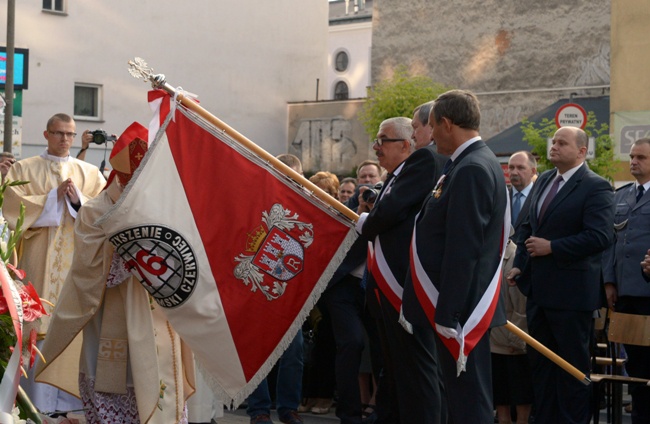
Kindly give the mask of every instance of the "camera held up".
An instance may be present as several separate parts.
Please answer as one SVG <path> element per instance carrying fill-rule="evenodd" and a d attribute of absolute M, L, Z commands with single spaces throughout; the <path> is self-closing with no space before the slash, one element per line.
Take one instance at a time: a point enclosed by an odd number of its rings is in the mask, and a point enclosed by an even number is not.
<path fill-rule="evenodd" d="M 98 130 L 91 131 L 92 136 L 93 134 L 93 139 L 92 141 L 96 144 L 100 145 L 105 143 L 108 141 L 115 141 L 116 137 L 112 135 L 107 134 L 107 132 L 102 129 L 98 129 Z"/>
<path fill-rule="evenodd" d="M 362 199 L 367 203 L 374 203 L 376 200 L 383 186 L 383 182 L 379 182 L 375 185 L 363 184 L 359 186 L 365 186 L 370 187 L 362 193 Z"/>

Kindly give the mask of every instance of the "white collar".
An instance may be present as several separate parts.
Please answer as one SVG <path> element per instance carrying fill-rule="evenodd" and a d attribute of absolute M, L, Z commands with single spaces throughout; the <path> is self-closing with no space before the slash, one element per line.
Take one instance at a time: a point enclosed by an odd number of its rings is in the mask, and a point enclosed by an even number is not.
<path fill-rule="evenodd" d="M 463 151 L 467 149 L 470 145 L 482 139 L 479 135 L 468 140 L 459 146 L 454 152 L 451 156 L 450 159 L 451 159 L 453 163 Z"/>
<path fill-rule="evenodd" d="M 65 157 L 61 157 L 50 155 L 47 149 L 47 147 L 40 156 L 41 157 L 47 160 L 53 161 L 56 162 L 68 162 L 70 158 L 70 156 L 69 155 Z"/>

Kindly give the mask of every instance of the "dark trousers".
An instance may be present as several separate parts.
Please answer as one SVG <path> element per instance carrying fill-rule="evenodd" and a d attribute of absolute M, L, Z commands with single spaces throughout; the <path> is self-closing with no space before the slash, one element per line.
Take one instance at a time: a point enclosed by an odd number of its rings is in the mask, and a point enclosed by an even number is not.
<path fill-rule="evenodd" d="M 322 296 L 316 305 L 321 315 L 321 318 L 314 329 L 313 348 L 311 352 L 310 364 L 306 364 L 303 373 L 303 398 L 314 398 L 333 399 L 336 386 L 335 375 L 335 362 L 336 348 L 329 310 Z"/>
<path fill-rule="evenodd" d="M 390 409 L 386 422 L 429 424 L 440 424 L 446 422 L 446 405 L 443 399 L 444 395 L 441 381 L 435 340 L 425 328 L 419 327 L 414 327 L 414 334 L 409 334 L 399 322 L 399 314 L 385 297 L 380 292 L 379 299 L 381 310 L 381 318 L 379 319 L 380 337 L 383 341 L 384 365 L 388 377 L 392 377 L 392 386 L 393 398 L 389 401 Z M 385 391 L 377 402 L 379 408 L 388 393 Z M 379 385 L 380 392 L 386 379 L 381 379 Z"/>
<path fill-rule="evenodd" d="M 329 312 L 336 347 L 335 372 L 337 391 L 338 396 L 336 414 L 343 424 L 360 424 L 362 411 L 358 376 L 364 345 L 364 322 L 367 318 L 364 313 L 364 291 L 361 287 L 359 278 L 349 275 L 323 293 L 323 299 Z"/>
<path fill-rule="evenodd" d="M 385 326 L 385 322 L 382 317 L 381 298 L 386 302 L 379 290 L 375 285 L 369 283 L 366 289 L 366 302 L 369 313 L 373 319 L 379 341 L 382 361 L 382 366 L 377 379 L 378 387 L 376 395 L 376 407 L 377 419 L 376 424 L 395 424 L 399 423 L 399 410 L 397 398 L 397 391 L 395 381 L 395 374 L 394 365 L 391 359 L 389 343 Z"/>
<path fill-rule="evenodd" d="M 448 424 L 464 424 L 468 423 L 485 424 L 490 424 L 494 422 L 492 394 L 491 361 L 491 356 L 489 338 L 489 332 L 486 332 L 468 356 L 465 371 L 458 375 L 456 361 L 437 334 L 435 334 L 437 347 L 447 396 Z M 542 424 L 546 421 L 538 421 Z"/>
<path fill-rule="evenodd" d="M 629 376 L 650 379 L 650 347 L 630 345 L 625 344 L 625 348 L 628 358 L 626 365 L 626 370 Z M 650 423 L 650 387 L 643 385 L 635 385 L 630 386 L 633 406 L 632 419 L 632 424 L 645 424 Z M 646 297 L 638 297 L 622 296 L 618 298 L 615 307 L 616 311 L 624 313 L 644 315 L 650 315 L 650 298 Z"/>
<path fill-rule="evenodd" d="M 528 355 L 531 362 L 531 368 L 534 384 L 534 405 L 536 422 L 563 424 L 587 424 L 591 416 L 590 406 L 591 388 L 579 381 L 542 355 L 533 349 L 528 349 Z M 529 298 L 527 304 L 527 318 L 530 335 L 582 372 L 588 375 L 590 368 L 589 342 L 593 331 L 593 311 L 574 311 L 542 308 Z"/>

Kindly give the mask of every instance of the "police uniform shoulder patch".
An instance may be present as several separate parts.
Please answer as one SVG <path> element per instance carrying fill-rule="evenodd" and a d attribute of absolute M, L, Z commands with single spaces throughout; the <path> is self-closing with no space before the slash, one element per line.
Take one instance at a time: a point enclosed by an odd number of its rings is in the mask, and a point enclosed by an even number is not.
<path fill-rule="evenodd" d="M 633 183 L 635 182 L 631 182 L 629 183 L 615 189 L 617 190 L 614 191 L 618 191 L 629 187 L 635 184 Z"/>

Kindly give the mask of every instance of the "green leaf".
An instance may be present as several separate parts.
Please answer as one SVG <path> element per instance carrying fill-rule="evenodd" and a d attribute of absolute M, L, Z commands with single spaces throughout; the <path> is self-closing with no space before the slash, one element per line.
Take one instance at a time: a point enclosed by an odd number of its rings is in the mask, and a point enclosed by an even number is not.
<path fill-rule="evenodd" d="M 435 100 L 438 95 L 450 89 L 438 83 L 427 77 L 419 75 L 411 75 L 405 66 L 399 66 L 395 71 L 392 78 L 379 82 L 368 90 L 368 98 L 364 105 L 359 112 L 358 118 L 364 127 L 370 139 L 377 133 L 379 126 L 385 119 L 401 116 L 411 118 L 416 107 L 431 100 Z"/>

